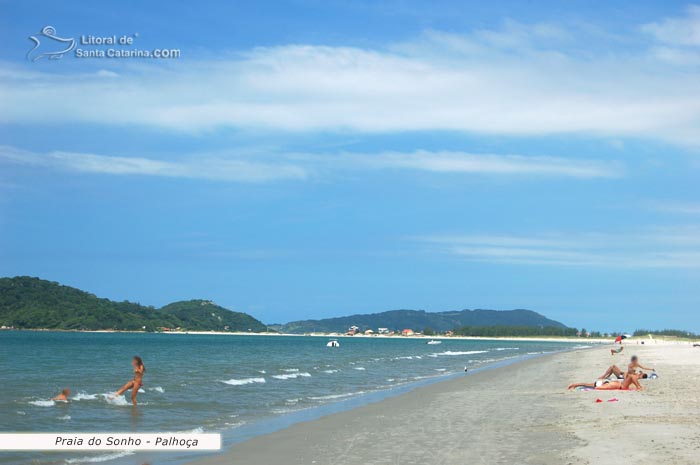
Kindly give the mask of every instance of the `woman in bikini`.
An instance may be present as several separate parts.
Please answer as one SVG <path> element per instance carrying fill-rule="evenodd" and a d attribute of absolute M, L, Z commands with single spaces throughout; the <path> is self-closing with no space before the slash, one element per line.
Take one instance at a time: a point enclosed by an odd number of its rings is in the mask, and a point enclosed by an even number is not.
<path fill-rule="evenodd" d="M 638 380 L 642 377 L 642 375 L 632 374 L 628 374 L 623 381 L 609 381 L 601 379 L 598 380 L 594 383 L 575 383 L 568 386 L 568 389 L 574 389 L 579 387 L 583 387 L 598 390 L 642 390 L 643 388 Z"/>
<path fill-rule="evenodd" d="M 134 372 L 134 378 L 117 391 L 116 396 L 120 396 L 127 390 L 131 389 L 131 398 L 133 405 L 137 405 L 137 395 L 140 388 L 143 384 L 143 377 L 145 373 L 145 366 L 140 356 L 134 356 L 132 360 L 132 364 Z"/>

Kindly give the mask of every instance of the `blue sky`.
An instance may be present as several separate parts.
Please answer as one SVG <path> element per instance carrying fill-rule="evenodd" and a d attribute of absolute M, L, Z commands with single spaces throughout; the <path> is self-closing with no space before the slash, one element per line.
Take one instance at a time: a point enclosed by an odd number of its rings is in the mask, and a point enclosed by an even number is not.
<path fill-rule="evenodd" d="M 158 305 L 181 299 L 209 298 L 224 306 L 249 313 L 268 323 L 394 309 L 531 308 L 573 326 L 609 331 L 670 327 L 700 331 L 700 186 L 700 5 L 676 2 L 539 2 L 534 7 L 517 2 L 314 2 L 122 2 L 112 9 L 97 4 L 0 1 L 0 99 L 0 275 L 34 275 L 82 288 L 101 296 Z M 128 35 L 136 39 L 128 49 L 180 49 L 180 59 L 96 58 L 26 59 L 34 37 L 49 24 L 59 37 Z M 89 50 L 111 48 L 77 45 Z"/>

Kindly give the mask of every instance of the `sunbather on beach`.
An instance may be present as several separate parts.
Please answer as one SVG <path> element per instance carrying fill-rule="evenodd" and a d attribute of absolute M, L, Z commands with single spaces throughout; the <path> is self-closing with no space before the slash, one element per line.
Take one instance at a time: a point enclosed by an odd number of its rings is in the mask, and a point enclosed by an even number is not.
<path fill-rule="evenodd" d="M 641 370 L 652 371 L 656 370 L 654 368 L 646 367 L 640 364 L 638 357 L 635 355 L 631 357 L 630 365 L 629 363 L 628 368 L 627 374 L 641 374 Z"/>
<path fill-rule="evenodd" d="M 644 389 L 638 381 L 641 375 L 628 374 L 623 381 L 612 381 L 604 383 L 600 386 L 595 387 L 595 390 L 638 390 L 640 391 Z"/>
<path fill-rule="evenodd" d="M 67 402 L 68 400 L 68 396 L 69 396 L 71 392 L 69 388 L 64 388 L 61 392 L 60 394 L 50 400 L 57 401 Z"/>
<path fill-rule="evenodd" d="M 607 379 L 611 376 L 613 375 L 617 378 L 619 379 L 623 379 L 625 374 L 620 368 L 615 365 L 611 365 L 602 376 L 599 377 L 599 379 Z"/>
<path fill-rule="evenodd" d="M 642 387 L 638 381 L 643 375 L 632 375 L 624 377 L 626 378 L 622 381 L 610 381 L 606 379 L 599 379 L 592 383 L 574 383 L 569 385 L 567 389 L 571 390 L 580 387 L 598 390 L 642 390 Z M 635 389 L 631 389 L 632 385 Z"/>
<path fill-rule="evenodd" d="M 131 399 L 133 405 L 137 405 L 137 395 L 140 388 L 143 384 L 143 378 L 145 371 L 145 366 L 140 356 L 134 356 L 132 360 L 132 365 L 134 374 L 134 378 L 123 386 L 122 388 L 118 390 L 115 396 L 119 396 L 131 388 Z"/>

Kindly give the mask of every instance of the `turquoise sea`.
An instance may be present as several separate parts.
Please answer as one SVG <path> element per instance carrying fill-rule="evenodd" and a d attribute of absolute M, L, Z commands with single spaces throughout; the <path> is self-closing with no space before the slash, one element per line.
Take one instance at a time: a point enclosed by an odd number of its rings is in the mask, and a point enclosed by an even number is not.
<path fill-rule="evenodd" d="M 0 331 L 0 370 L 3 389 L 0 398 L 0 432 L 143 432 L 188 431 L 221 432 L 227 444 L 325 413 L 366 403 L 410 389 L 415 385 L 453 376 L 463 376 L 465 367 L 474 369 L 517 357 L 570 349 L 575 343 L 445 340 L 440 345 L 428 345 L 423 338 L 340 338 L 340 348 L 326 348 L 327 339 L 319 337 L 101 333 L 69 333 Z M 85 463 L 172 463 L 194 457 L 182 454 L 141 457 L 128 453 L 28 453 L 0 452 L 0 464 L 63 465 Z M 130 360 L 133 355 L 142 356 L 147 369 L 139 406 L 133 408 L 125 399 L 111 400 L 107 397 L 131 378 Z M 49 401 L 65 386 L 73 391 L 68 404 Z"/>

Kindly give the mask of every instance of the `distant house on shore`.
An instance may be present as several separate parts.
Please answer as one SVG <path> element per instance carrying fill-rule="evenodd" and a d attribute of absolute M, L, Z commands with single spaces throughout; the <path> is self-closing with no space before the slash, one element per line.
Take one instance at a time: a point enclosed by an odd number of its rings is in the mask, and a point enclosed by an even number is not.
<path fill-rule="evenodd" d="M 359 331 L 359 327 L 354 325 L 350 327 L 346 333 L 346 335 L 353 336 Z"/>
<path fill-rule="evenodd" d="M 416 333 L 411 329 L 405 329 L 402 331 L 402 335 L 405 336 L 412 336 Z"/>
<path fill-rule="evenodd" d="M 389 334 L 389 332 L 390 332 L 388 328 L 378 328 L 378 334 Z"/>
<path fill-rule="evenodd" d="M 374 333 L 374 331 L 370 329 L 369 329 L 364 332 L 365 335 L 373 335 Z"/>

